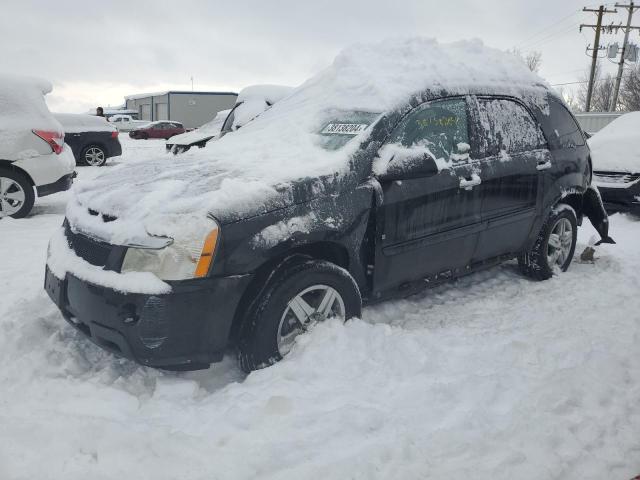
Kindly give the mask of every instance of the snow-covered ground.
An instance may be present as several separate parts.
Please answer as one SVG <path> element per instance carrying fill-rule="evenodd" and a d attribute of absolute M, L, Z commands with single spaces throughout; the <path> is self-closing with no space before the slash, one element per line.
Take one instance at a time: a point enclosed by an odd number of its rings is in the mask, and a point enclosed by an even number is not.
<path fill-rule="evenodd" d="M 575 262 L 567 273 L 541 283 L 526 280 L 511 262 L 410 298 L 365 308 L 362 320 L 327 323 L 300 339 L 291 354 L 277 365 L 245 376 L 236 366 L 232 353 L 206 372 L 170 373 L 145 368 L 103 352 L 67 325 L 42 288 L 47 241 L 61 223 L 67 194 L 58 194 L 38 201 L 29 219 L 0 221 L 0 479 L 110 479 L 115 478 L 198 479 L 280 478 L 527 479 L 628 479 L 640 472 L 640 221 L 620 214 L 611 218 L 611 233 L 619 244 L 598 246 L 594 263 Z M 109 163 L 126 163 L 164 153 L 164 141 L 132 141 L 122 137 L 124 156 Z M 595 233 L 589 224 L 580 230 L 578 253 Z M 93 177 L 105 169 L 79 167 L 79 182 Z"/>

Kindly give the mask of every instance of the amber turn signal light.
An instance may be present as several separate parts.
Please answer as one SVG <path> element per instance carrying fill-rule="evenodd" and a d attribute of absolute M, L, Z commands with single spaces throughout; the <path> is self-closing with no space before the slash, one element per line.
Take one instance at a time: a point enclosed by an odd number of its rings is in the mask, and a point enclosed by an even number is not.
<path fill-rule="evenodd" d="M 195 273 L 195 277 L 205 277 L 209 271 L 215 252 L 218 240 L 219 230 L 217 227 L 208 234 L 205 240 L 199 260 L 196 267 Z"/>

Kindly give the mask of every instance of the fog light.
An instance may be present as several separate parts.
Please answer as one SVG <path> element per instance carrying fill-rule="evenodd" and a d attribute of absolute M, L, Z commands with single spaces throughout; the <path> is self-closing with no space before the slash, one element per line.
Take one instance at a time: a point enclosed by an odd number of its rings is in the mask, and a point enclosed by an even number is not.
<path fill-rule="evenodd" d="M 164 343 L 168 336 L 169 326 L 166 309 L 166 303 L 161 297 L 151 296 L 146 302 L 141 311 L 138 325 L 138 329 L 140 340 L 147 348 L 152 349 L 158 348 Z"/>

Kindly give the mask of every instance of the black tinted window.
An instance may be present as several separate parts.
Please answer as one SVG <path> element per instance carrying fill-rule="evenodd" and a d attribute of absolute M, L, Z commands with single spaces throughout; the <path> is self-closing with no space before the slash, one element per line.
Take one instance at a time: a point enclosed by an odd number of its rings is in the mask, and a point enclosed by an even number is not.
<path fill-rule="evenodd" d="M 389 142 L 403 145 L 404 147 L 423 146 L 427 148 L 436 159 L 450 160 L 452 155 L 459 152 L 458 144 L 468 144 L 468 122 L 465 98 L 442 99 L 418 107 L 406 116 L 395 129 Z M 468 147 L 461 149 L 466 152 Z"/>
<path fill-rule="evenodd" d="M 552 132 L 550 140 L 551 148 L 556 149 L 571 148 L 575 146 L 581 146 L 585 144 L 584 138 L 579 126 L 564 105 L 554 100 L 550 100 L 549 104 L 551 121 Z"/>
<path fill-rule="evenodd" d="M 511 153 L 519 153 L 538 149 L 546 147 L 546 141 L 537 123 L 526 108 L 514 101 L 506 99 L 478 99 L 480 127 L 480 136 L 479 143 L 487 155 L 496 155 L 500 152 Z"/>

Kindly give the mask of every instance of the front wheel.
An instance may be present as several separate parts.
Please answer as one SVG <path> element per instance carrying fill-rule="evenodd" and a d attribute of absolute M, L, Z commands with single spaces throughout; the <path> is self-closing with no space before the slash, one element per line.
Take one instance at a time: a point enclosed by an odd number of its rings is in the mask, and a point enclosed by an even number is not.
<path fill-rule="evenodd" d="M 238 341 L 238 356 L 240 367 L 246 372 L 268 366 L 282 359 L 293 347 L 296 337 L 312 328 L 318 323 L 330 318 L 338 318 L 345 320 L 361 315 L 361 297 L 357 284 L 347 271 L 329 262 L 309 259 L 295 262 L 283 268 L 274 275 L 247 313 L 240 330 Z"/>
<path fill-rule="evenodd" d="M 523 254 L 518 258 L 519 266 L 525 275 L 538 280 L 545 280 L 551 278 L 556 267 L 564 273 L 569 267 L 575 251 L 577 239 L 577 217 L 573 208 L 565 204 L 560 204 L 553 208 L 547 220 L 543 226 L 533 247 L 530 251 Z"/>

